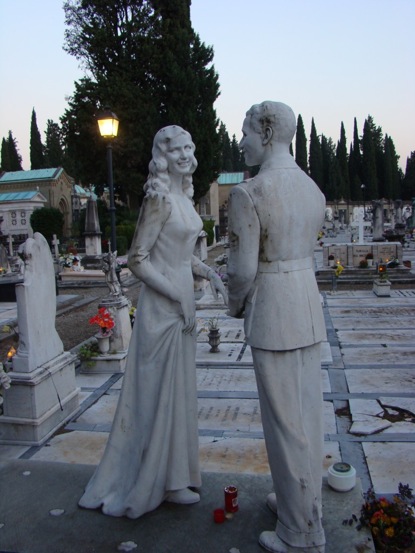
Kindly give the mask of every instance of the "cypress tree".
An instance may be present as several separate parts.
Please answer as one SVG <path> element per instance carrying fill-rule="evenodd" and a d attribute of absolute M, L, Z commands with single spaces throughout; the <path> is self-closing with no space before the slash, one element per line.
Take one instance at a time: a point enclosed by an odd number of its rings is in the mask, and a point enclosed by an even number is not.
<path fill-rule="evenodd" d="M 358 201 L 363 199 L 363 189 L 361 188 L 362 182 L 362 169 L 361 167 L 362 163 L 360 147 L 360 142 L 356 118 L 354 118 L 353 142 L 350 148 L 349 161 L 349 171 L 350 193 L 351 199 L 354 201 Z"/>
<path fill-rule="evenodd" d="M 45 167 L 59 167 L 63 165 L 63 151 L 61 141 L 60 130 L 58 124 L 49 119 L 48 118 L 47 125 L 46 133 L 45 156 Z"/>
<path fill-rule="evenodd" d="M 246 170 L 246 166 L 243 159 L 243 156 L 239 147 L 239 143 L 234 133 L 231 142 L 231 147 L 233 167 L 233 171 L 237 172 L 241 172 Z"/>
<path fill-rule="evenodd" d="M 10 164 L 9 151 L 8 144 L 7 140 L 3 137 L 2 140 L 1 149 L 1 153 L 0 170 L 6 172 L 10 171 Z"/>
<path fill-rule="evenodd" d="M 307 173 L 308 173 L 307 152 L 307 141 L 303 121 L 301 115 L 298 115 L 297 122 L 297 127 L 295 141 L 295 160 L 301 169 Z"/>
<path fill-rule="evenodd" d="M 30 137 L 30 157 L 31 169 L 40 169 L 44 167 L 44 148 L 41 141 L 41 137 L 37 126 L 36 113 L 33 107 L 31 118 Z"/>
<path fill-rule="evenodd" d="M 321 145 L 317 133 L 313 117 L 311 125 L 310 143 L 309 158 L 309 164 L 310 176 L 322 190 L 324 186 L 323 177 L 323 171 L 322 154 Z"/>
<path fill-rule="evenodd" d="M 341 121 L 340 138 L 337 144 L 336 152 L 336 156 L 339 174 L 339 198 L 343 197 L 345 200 L 350 199 L 350 190 L 349 171 L 347 151 L 347 146 L 346 135 L 344 125 Z"/>
<path fill-rule="evenodd" d="M 415 197 L 415 151 L 412 151 L 407 158 L 406 165 L 405 174 L 402 185 L 402 199 L 408 201 L 412 200 L 413 197 Z"/>
<path fill-rule="evenodd" d="M 379 198 L 376 165 L 376 157 L 375 144 L 370 123 L 368 120 L 365 120 L 363 132 L 362 145 L 362 171 L 363 183 L 365 187 L 366 200 L 374 200 Z"/>
<path fill-rule="evenodd" d="M 12 136 L 12 131 L 9 131 L 8 137 L 6 140 L 8 153 L 9 171 L 22 171 L 22 158 L 19 152 L 18 153 L 17 143 L 16 139 Z"/>
<path fill-rule="evenodd" d="M 233 172 L 233 163 L 231 145 L 230 139 L 225 124 L 221 122 L 218 133 L 219 135 L 220 159 L 220 171 L 229 172 Z"/>

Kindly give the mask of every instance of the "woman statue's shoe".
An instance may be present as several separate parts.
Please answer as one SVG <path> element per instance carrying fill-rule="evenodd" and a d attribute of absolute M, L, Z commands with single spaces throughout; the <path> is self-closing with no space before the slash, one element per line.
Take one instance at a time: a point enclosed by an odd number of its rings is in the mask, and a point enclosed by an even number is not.
<path fill-rule="evenodd" d="M 200 501 L 200 495 L 196 492 L 194 492 L 188 488 L 173 491 L 169 491 L 166 495 L 165 501 L 180 504 L 191 504 L 196 503 Z"/>

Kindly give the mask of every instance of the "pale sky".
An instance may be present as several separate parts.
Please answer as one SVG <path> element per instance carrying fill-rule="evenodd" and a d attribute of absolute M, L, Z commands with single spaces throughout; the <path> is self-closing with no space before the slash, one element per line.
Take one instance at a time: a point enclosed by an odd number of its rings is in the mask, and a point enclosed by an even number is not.
<path fill-rule="evenodd" d="M 318 134 L 322 133 L 338 142 L 341 120 L 345 126 L 348 144 L 352 141 L 353 121 L 356 116 L 360 135 L 366 116 L 372 115 L 376 124 L 393 139 L 403 170 L 410 152 L 415 150 L 415 72 L 414 67 L 415 45 L 415 0 L 192 0 L 191 14 L 193 27 L 203 41 L 214 48 L 214 64 L 219 76 L 221 94 L 215 105 L 218 117 L 224 122 L 230 135 L 236 134 L 238 141 L 245 112 L 253 104 L 268 100 L 282 101 L 291 106 L 296 114 L 302 114 L 307 138 L 314 118 Z M 0 0 L 0 68 L 1 74 L 0 101 L 0 139 L 12 131 L 23 159 L 23 169 L 30 169 L 29 141 L 31 112 L 34 106 L 43 143 L 48 118 L 58 122 L 67 105 L 65 98 L 73 93 L 75 81 L 83 76 L 78 61 L 63 51 L 64 29 L 63 0 Z"/>

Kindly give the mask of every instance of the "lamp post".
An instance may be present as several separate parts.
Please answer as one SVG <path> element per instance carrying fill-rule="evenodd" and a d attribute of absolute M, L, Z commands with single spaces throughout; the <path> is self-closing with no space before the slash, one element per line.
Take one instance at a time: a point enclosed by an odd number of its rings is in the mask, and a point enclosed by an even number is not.
<path fill-rule="evenodd" d="M 100 135 L 107 140 L 107 160 L 108 182 L 110 197 L 110 208 L 109 206 L 110 216 L 111 235 L 110 242 L 110 251 L 113 252 L 116 250 L 116 230 L 115 213 L 114 190 L 113 178 L 112 155 L 112 140 L 117 136 L 118 132 L 119 120 L 117 116 L 107 108 L 97 117 Z"/>

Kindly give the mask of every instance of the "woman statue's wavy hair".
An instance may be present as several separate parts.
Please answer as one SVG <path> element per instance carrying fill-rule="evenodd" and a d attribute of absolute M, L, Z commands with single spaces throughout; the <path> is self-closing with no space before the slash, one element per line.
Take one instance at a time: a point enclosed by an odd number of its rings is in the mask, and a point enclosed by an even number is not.
<path fill-rule="evenodd" d="M 192 150 L 192 156 L 189 174 L 183 177 L 183 191 L 189 198 L 193 197 L 192 173 L 197 169 L 197 161 L 194 156 L 195 146 L 189 133 L 179 126 L 172 125 L 163 128 L 158 131 L 154 138 L 152 152 L 152 159 L 149 164 L 149 175 L 144 187 L 144 192 L 151 195 L 152 192 L 170 192 L 170 177 L 168 171 L 168 165 L 166 157 L 166 153 L 169 147 L 171 141 L 181 135 L 184 135 L 190 139 Z"/>

